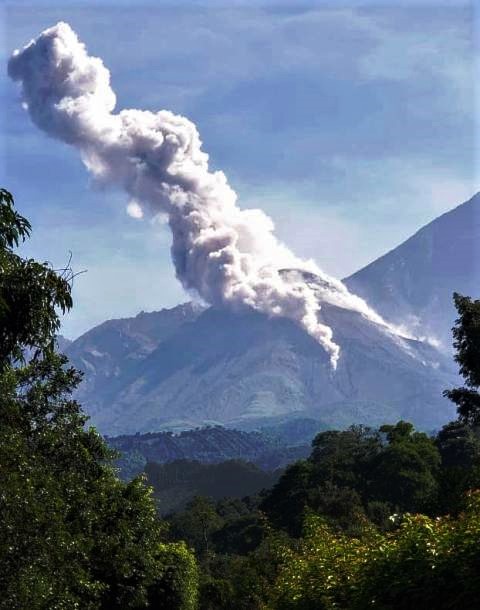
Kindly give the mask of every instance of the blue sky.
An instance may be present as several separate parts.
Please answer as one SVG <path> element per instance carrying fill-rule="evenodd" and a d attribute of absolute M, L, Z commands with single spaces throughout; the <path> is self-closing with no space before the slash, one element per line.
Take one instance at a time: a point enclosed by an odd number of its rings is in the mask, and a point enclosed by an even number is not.
<path fill-rule="evenodd" d="M 70 23 L 93 55 L 100 56 L 110 70 L 119 108 L 166 109 L 189 116 L 197 125 L 213 167 L 224 170 L 239 195 L 241 207 L 261 207 L 274 219 L 279 236 L 299 255 L 312 257 L 328 272 L 342 278 L 397 245 L 429 220 L 467 199 L 476 191 L 475 17 L 472 3 L 392 2 L 267 2 L 77 2 L 55 4 L 39 1 L 30 4 L 18 1 L 1 5 L 2 61 L 42 30 L 62 19 Z M 174 277 L 169 255 L 170 238 L 167 227 L 132 219 L 125 212 L 127 201 L 122 193 L 100 190 L 92 184 L 75 150 L 49 138 L 34 127 L 20 106 L 17 87 L 8 81 L 3 70 L 1 80 L 3 115 L 0 155 L 1 184 L 13 192 L 20 210 L 33 221 L 34 235 L 24 252 L 61 267 L 72 250 L 74 268 L 89 270 L 77 278 L 74 288 L 75 309 L 64 322 L 64 334 L 73 337 L 107 318 L 133 315 L 142 310 L 160 309 L 188 299 Z"/>

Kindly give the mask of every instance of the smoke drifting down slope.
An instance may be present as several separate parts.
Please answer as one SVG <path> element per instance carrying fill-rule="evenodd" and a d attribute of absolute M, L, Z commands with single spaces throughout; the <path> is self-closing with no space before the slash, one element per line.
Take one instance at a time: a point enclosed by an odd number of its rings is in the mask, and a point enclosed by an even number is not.
<path fill-rule="evenodd" d="M 155 113 L 133 109 L 114 112 L 116 97 L 110 85 L 110 73 L 99 58 L 91 57 L 68 24 L 61 22 L 42 33 L 22 50 L 13 52 L 8 68 L 10 77 L 22 84 L 23 103 L 34 123 L 47 134 L 77 148 L 85 165 L 98 181 L 123 188 L 129 195 L 128 212 L 133 216 L 166 214 L 172 234 L 172 257 L 177 277 L 185 289 L 196 291 L 208 304 L 235 309 L 250 307 L 269 315 L 287 317 L 297 322 L 322 345 L 329 355 L 332 365 L 336 367 L 340 351 L 330 327 L 319 322 L 317 314 L 321 306 L 318 296 L 299 274 L 280 273 L 281 269 L 292 268 L 312 272 L 319 276 L 325 288 L 322 300 L 357 312 L 375 323 L 386 324 L 362 299 L 350 293 L 342 283 L 319 270 L 313 261 L 301 261 L 275 237 L 273 221 L 259 209 L 239 209 L 236 195 L 222 171 L 211 171 L 195 125 L 187 119 L 165 110 Z"/>

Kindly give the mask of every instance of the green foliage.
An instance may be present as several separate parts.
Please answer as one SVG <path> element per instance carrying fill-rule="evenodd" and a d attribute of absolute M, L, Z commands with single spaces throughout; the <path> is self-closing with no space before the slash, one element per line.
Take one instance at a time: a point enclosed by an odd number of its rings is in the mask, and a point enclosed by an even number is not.
<path fill-rule="evenodd" d="M 288 544 L 286 536 L 272 531 L 264 539 L 255 550 L 245 555 L 226 554 L 213 556 L 204 564 L 200 587 L 199 610 L 265 610 L 272 585 L 278 574 L 282 558 L 280 551 Z"/>
<path fill-rule="evenodd" d="M 350 588 L 353 584 L 364 561 L 367 544 L 356 538 L 351 538 L 343 534 L 334 534 L 322 519 L 312 515 L 306 522 L 304 536 L 297 549 L 287 546 L 282 553 L 282 567 L 273 590 L 271 607 L 280 610 L 330 610 L 336 608 L 347 608 L 351 592 Z M 373 532 L 373 547 L 376 542 Z"/>
<path fill-rule="evenodd" d="M 58 309 L 64 313 L 72 307 L 71 290 L 67 275 L 59 275 L 45 263 L 39 263 L 31 259 L 23 259 L 13 252 L 13 248 L 30 235 L 30 223 L 14 210 L 12 196 L 5 189 L 0 189 L 0 368 L 8 363 L 22 360 L 26 348 L 40 353 L 53 349 L 55 334 L 59 328 Z"/>
<path fill-rule="evenodd" d="M 310 460 L 300 460 L 287 468 L 276 485 L 270 491 L 264 499 L 260 507 L 268 516 L 275 527 L 284 528 L 294 535 L 300 535 L 303 524 L 304 512 L 309 503 L 309 499 L 313 466 Z"/>
<path fill-rule="evenodd" d="M 432 511 L 436 505 L 438 496 L 438 485 L 437 481 L 440 462 L 440 454 L 432 439 L 423 433 L 415 432 L 412 424 L 405 422 L 399 422 L 395 425 L 382 426 L 379 431 L 386 434 L 387 443 L 372 461 L 371 469 L 371 495 L 373 499 L 386 502 L 399 511 Z"/>
<path fill-rule="evenodd" d="M 300 425 L 297 429 L 292 423 L 293 432 L 300 433 L 289 438 L 288 431 L 291 427 L 286 424 L 282 426 L 282 438 L 270 429 L 265 429 L 261 432 L 249 432 L 215 426 L 209 426 L 192 430 L 188 430 L 175 434 L 171 432 L 159 432 L 112 437 L 107 439 L 110 445 L 121 452 L 122 456 L 118 463 L 125 479 L 141 472 L 148 461 L 160 464 L 179 460 L 196 461 L 205 464 L 211 464 L 234 460 L 244 460 L 255 464 L 262 469 L 273 471 L 309 454 L 309 445 L 296 443 L 301 432 L 307 433 L 312 430 L 313 423 L 306 429 Z M 295 442 L 295 446 L 289 446 L 289 442 Z"/>
<path fill-rule="evenodd" d="M 448 517 L 433 519 L 420 515 L 406 515 L 398 531 L 383 535 L 367 527 L 360 538 L 355 538 L 333 533 L 318 517 L 308 520 L 304 538 L 297 549 L 286 547 L 283 553 L 283 565 L 274 587 L 270 607 L 276 610 L 332 610 L 336 608 L 358 610 L 374 607 L 383 609 L 408 610 L 412 608 L 434 608 L 438 610 L 456 608 L 476 608 L 480 602 L 480 580 L 477 575 L 480 564 L 480 497 L 478 493 L 470 495 L 467 510 L 456 519 Z"/>
<path fill-rule="evenodd" d="M 310 459 L 314 467 L 314 476 L 317 483 L 324 483 L 328 481 L 342 487 L 358 487 L 364 481 L 366 473 L 369 469 L 371 459 L 378 454 L 382 445 L 380 436 L 378 432 L 367 427 L 361 426 L 354 426 L 344 431 L 329 431 L 318 434 L 312 442 L 312 453 Z"/>
<path fill-rule="evenodd" d="M 447 558 L 463 545 L 461 532 L 476 531 L 479 516 L 475 496 L 470 496 L 468 512 L 454 519 L 465 506 L 465 491 L 478 484 L 479 442 L 476 432 L 461 422 L 453 422 L 444 427 L 434 439 L 417 431 L 406 421 L 373 430 L 357 427 L 341 432 L 330 431 L 317 435 L 310 458 L 291 465 L 273 488 L 262 498 L 215 502 L 199 498 L 184 510 L 168 517 L 172 539 L 184 539 L 197 550 L 201 564 L 199 610 L 256 610 L 331 609 L 356 610 L 373 607 L 391 610 L 414 607 L 441 607 L 443 593 L 436 598 L 436 591 L 449 591 L 448 575 Z M 478 593 L 471 581 L 478 556 L 468 559 L 463 577 L 456 568 L 447 608 L 457 608 L 455 600 L 462 590 L 470 591 L 464 598 L 470 604 Z M 445 563 L 431 564 L 429 531 L 438 532 L 432 556 L 443 553 L 450 529 L 460 532 L 445 553 Z M 455 514 L 438 520 L 435 516 L 449 511 Z M 431 516 L 408 514 L 423 509 Z M 431 580 L 431 571 L 444 575 Z M 394 583 L 394 595 L 390 593 L 389 582 Z M 407 591 L 404 603 L 402 590 Z M 283 529 L 295 536 L 293 540 Z"/>
<path fill-rule="evenodd" d="M 196 498 L 182 512 L 171 515 L 168 519 L 170 538 L 177 540 L 186 540 L 188 545 L 194 547 L 201 564 L 199 584 L 199 610 L 239 609 L 252 610 L 262 608 L 271 584 L 275 579 L 278 563 L 276 550 L 280 539 L 283 545 L 288 538 L 285 534 L 273 531 L 264 515 L 258 511 L 258 498 L 226 499 L 215 503 L 211 500 L 203 498 Z"/>
<path fill-rule="evenodd" d="M 453 331 L 456 354 L 455 358 L 460 368 L 460 374 L 464 377 L 465 383 L 464 387 L 445 391 L 444 394 L 457 405 L 457 410 L 460 418 L 464 421 L 474 425 L 480 423 L 480 301 L 454 293 L 454 300 L 458 315 Z"/>
<path fill-rule="evenodd" d="M 199 462 L 186 460 L 177 460 L 164 464 L 148 463 L 145 468 L 148 481 L 154 488 L 159 510 L 163 514 L 180 510 L 196 495 L 209 497 L 216 501 L 225 497 L 238 498 L 258 493 L 264 488 L 270 487 L 278 478 L 279 473 L 265 472 L 253 464 L 239 460 L 230 460 L 216 464 L 203 464 Z"/>
<path fill-rule="evenodd" d="M 45 265 L 22 259 L 11 250 L 30 230 L 29 224 L 14 211 L 11 195 L 1 190 L 0 205 L 0 551 L 0 608 L 7 610 L 107 610 L 154 607 L 150 602 L 155 598 L 157 606 L 189 610 L 195 606 L 196 577 L 194 556 L 182 545 L 170 546 L 163 544 L 163 527 L 158 520 L 150 489 L 138 478 L 126 484 L 119 480 L 111 464 L 114 455 L 95 430 L 86 428 L 86 418 L 72 394 L 80 380 L 80 374 L 69 366 L 66 358 L 54 352 L 55 333 L 59 326 L 58 310 L 69 309 L 71 302 L 69 282 Z"/>
<path fill-rule="evenodd" d="M 353 533 L 361 526 L 367 514 L 377 522 L 385 524 L 385 514 L 400 511 L 434 510 L 438 496 L 438 472 L 440 464 L 440 454 L 433 440 L 425 434 L 415 432 L 412 425 L 405 422 L 399 422 L 394 426 L 384 426 L 377 431 L 359 426 L 355 426 L 345 431 L 331 431 L 320 433 L 312 442 L 312 455 L 305 461 L 298 462 L 287 469 L 281 478 L 264 500 L 261 507 L 276 526 L 284 528 L 295 536 L 300 535 L 305 512 L 309 510 L 323 515 L 329 522 Z"/>
<path fill-rule="evenodd" d="M 454 421 L 444 426 L 438 434 L 435 440 L 441 456 L 441 467 L 439 473 L 439 511 L 441 515 L 448 512 L 456 514 L 464 508 L 465 498 L 465 492 L 471 489 L 480 489 L 480 439 L 478 431 L 459 421 Z"/>
<path fill-rule="evenodd" d="M 0 190 L 0 250 L 4 253 L 11 250 L 14 246 L 18 247 L 19 243 L 27 238 L 30 234 L 31 230 L 31 226 L 27 219 L 21 216 L 14 208 L 14 203 L 12 195 L 6 190 L 2 188 Z"/>
<path fill-rule="evenodd" d="M 66 365 L 66 358 L 52 353 L 21 368 L 6 368 L 0 378 L 0 482 L 2 493 L 0 504 L 0 569 L 1 608 L 55 609 L 60 608 L 138 608 L 146 605 L 148 586 L 155 581 L 157 570 L 155 552 L 161 533 L 150 491 L 139 479 L 127 484 L 121 483 L 108 463 L 112 453 L 93 429 L 84 429 L 85 417 L 69 395 L 78 381 L 78 374 Z"/>
<path fill-rule="evenodd" d="M 194 556 L 183 542 L 166 544 L 162 543 L 157 548 L 157 573 L 154 585 L 149 589 L 149 603 L 152 608 L 169 608 L 180 610 L 193 610 L 197 609 L 199 576 L 197 564 Z"/>
<path fill-rule="evenodd" d="M 220 529 L 213 533 L 212 539 L 216 552 L 224 554 L 236 554 L 245 555 L 257 548 L 265 537 L 266 533 L 266 525 L 265 520 L 261 514 L 253 512 L 246 515 L 230 520 L 225 520 Z"/>
<path fill-rule="evenodd" d="M 169 521 L 171 534 L 177 539 L 185 540 L 200 556 L 207 555 L 211 549 L 211 537 L 214 532 L 218 531 L 223 524 L 221 517 L 216 512 L 214 503 L 209 499 L 198 496 L 189 501 L 185 511 L 173 515 Z"/>

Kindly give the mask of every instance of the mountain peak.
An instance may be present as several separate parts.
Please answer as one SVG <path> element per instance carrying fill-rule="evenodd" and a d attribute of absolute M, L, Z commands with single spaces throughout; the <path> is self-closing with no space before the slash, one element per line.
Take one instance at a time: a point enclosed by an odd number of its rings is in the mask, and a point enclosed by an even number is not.
<path fill-rule="evenodd" d="M 347 292 L 342 283 L 296 269 L 284 269 L 279 273 L 307 283 L 316 293 L 321 307 L 318 317 L 331 328 L 341 351 L 336 372 L 331 369 L 327 352 L 297 324 L 285 318 L 272 318 L 253 310 L 232 311 L 185 303 L 173 308 L 105 322 L 67 346 L 66 351 L 75 366 L 86 372 L 78 396 L 99 429 L 109 435 L 196 427 L 207 423 L 249 427 L 293 417 L 312 417 L 326 427 L 342 427 L 354 423 L 374 425 L 406 419 L 425 429 L 436 428 L 454 416 L 454 407 L 442 397 L 442 391 L 456 383 L 451 356 L 436 349 L 427 342 L 398 336 L 359 307 L 351 307 L 351 298 L 341 302 Z M 480 230 L 480 194 L 428 224 L 405 242 L 344 281 L 349 290 L 363 298 L 389 322 L 410 327 L 414 335 L 441 337 L 450 346 L 450 329 L 455 316 L 450 298 L 454 290 L 477 297 L 480 285 L 480 258 L 478 250 Z"/>
<path fill-rule="evenodd" d="M 355 423 L 374 425 L 406 418 L 423 427 L 435 427 L 450 417 L 452 408 L 442 397 L 442 390 L 454 380 L 440 355 L 430 346 L 388 334 L 378 325 L 364 318 L 357 312 L 323 304 L 321 314 L 333 331 L 342 351 L 337 370 L 333 373 L 326 351 L 296 323 L 284 318 L 271 318 L 254 310 L 239 312 L 210 308 L 170 329 L 156 345 L 137 343 L 130 327 L 118 328 L 113 342 L 107 326 L 97 330 L 95 345 L 77 340 L 67 351 L 74 364 L 86 372 L 79 396 L 99 430 L 109 434 L 146 432 L 219 423 L 239 427 L 292 416 L 309 417 L 322 421 L 325 426 L 343 426 Z"/>
<path fill-rule="evenodd" d="M 406 327 L 412 334 L 437 339 L 446 351 L 450 350 L 451 330 L 456 316 L 452 300 L 453 291 L 476 297 L 480 296 L 480 194 L 478 193 L 468 201 L 447 212 L 423 227 L 399 246 L 344 280 L 349 289 L 363 298 L 389 322 Z"/>

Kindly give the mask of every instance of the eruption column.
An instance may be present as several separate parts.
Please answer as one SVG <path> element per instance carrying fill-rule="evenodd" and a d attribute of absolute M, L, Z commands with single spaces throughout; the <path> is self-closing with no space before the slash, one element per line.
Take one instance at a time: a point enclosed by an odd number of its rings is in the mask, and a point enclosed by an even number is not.
<path fill-rule="evenodd" d="M 313 289 L 302 280 L 301 274 L 281 274 L 280 269 L 291 268 L 316 273 L 331 290 L 325 300 L 359 312 L 374 322 L 384 322 L 361 298 L 351 294 L 341 282 L 322 273 L 312 261 L 301 261 L 275 237 L 273 221 L 259 209 L 239 209 L 236 195 L 222 171 L 211 171 L 195 125 L 187 119 L 164 110 L 155 113 L 133 109 L 114 112 L 116 97 L 110 85 L 110 73 L 99 58 L 89 56 L 85 47 L 68 24 L 61 22 L 42 33 L 21 50 L 13 53 L 8 66 L 10 78 L 21 83 L 23 102 L 33 122 L 47 134 L 77 148 L 85 165 L 98 181 L 123 188 L 129 194 L 129 213 L 138 218 L 145 214 L 166 214 L 172 234 L 172 257 L 177 277 L 185 289 L 195 291 L 207 302 L 217 306 L 238 309 L 249 307 L 272 316 L 282 316 L 296 321 L 324 347 L 335 369 L 339 356 L 339 346 L 334 342 L 332 329 L 318 320 L 321 304 Z"/>

